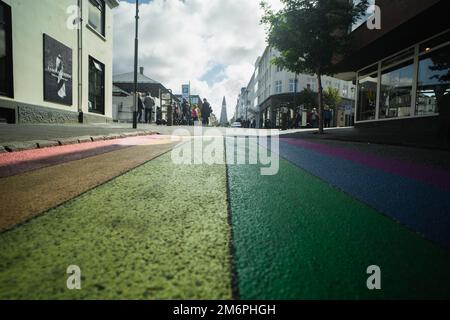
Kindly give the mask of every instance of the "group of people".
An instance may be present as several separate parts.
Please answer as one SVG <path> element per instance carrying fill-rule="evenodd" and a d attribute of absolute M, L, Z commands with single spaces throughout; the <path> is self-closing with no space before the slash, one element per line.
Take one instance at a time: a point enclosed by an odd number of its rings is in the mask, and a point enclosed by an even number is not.
<path fill-rule="evenodd" d="M 252 119 L 254 120 L 249 121 L 251 120 L 244 120 L 240 123 L 242 123 L 242 127 L 245 128 L 256 128 L 257 125 L 256 120 L 257 119 Z"/>
<path fill-rule="evenodd" d="M 155 100 L 151 97 L 150 93 L 148 93 L 142 94 L 142 93 L 138 95 L 138 117 L 137 122 L 142 123 L 151 124 L 152 122 L 155 104 Z M 156 112 L 156 121 L 158 125 L 162 120 L 162 111 L 160 107 L 158 105 Z M 142 119 L 144 113 L 144 122 L 142 122 Z"/>
<path fill-rule="evenodd" d="M 309 114 L 308 112 L 308 122 L 312 128 L 318 128 L 320 116 L 315 107 Z M 330 108 L 328 107 L 327 106 L 323 112 L 324 128 L 329 128 L 332 126 L 333 114 Z"/>
<path fill-rule="evenodd" d="M 184 97 L 180 108 L 176 102 L 174 102 L 171 109 L 173 122 L 174 125 L 191 125 L 198 124 L 201 119 L 202 126 L 208 126 L 210 117 L 212 113 L 212 109 L 210 104 L 207 99 L 203 99 L 203 103 L 200 102 L 199 106 L 195 105 L 191 106 L 187 100 Z M 137 122 L 142 123 L 151 124 L 154 115 L 156 102 L 153 97 L 151 97 L 150 93 L 140 93 L 138 96 L 138 107 Z M 156 109 L 156 125 L 167 124 L 167 120 L 163 119 L 162 109 L 159 105 Z M 144 117 L 144 122 L 142 121 Z"/>
<path fill-rule="evenodd" d="M 212 113 L 212 109 L 210 104 L 207 99 L 203 99 L 203 102 L 198 105 L 200 106 L 195 105 L 191 106 L 189 102 L 184 98 L 179 108 L 175 103 L 173 109 L 173 119 L 175 125 L 194 125 L 199 124 L 201 120 L 203 126 L 208 126 L 210 117 Z"/>
<path fill-rule="evenodd" d="M 293 116 L 290 115 L 290 109 L 284 106 L 280 110 L 280 124 L 282 130 L 301 128 L 303 124 L 303 113 L 300 109 L 294 112 Z M 319 124 L 320 117 L 319 113 L 315 107 L 312 110 L 306 113 L 306 126 L 312 128 L 318 128 Z M 333 121 L 333 114 L 332 110 L 328 107 L 326 107 L 323 112 L 324 124 L 324 128 L 331 128 Z M 263 127 L 267 129 L 273 129 L 277 127 L 275 123 L 270 119 L 266 118 L 263 123 Z"/>

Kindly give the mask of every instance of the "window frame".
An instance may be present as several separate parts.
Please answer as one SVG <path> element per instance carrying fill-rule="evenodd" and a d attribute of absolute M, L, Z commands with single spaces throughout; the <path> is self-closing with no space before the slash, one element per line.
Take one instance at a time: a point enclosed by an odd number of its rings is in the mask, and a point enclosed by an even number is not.
<path fill-rule="evenodd" d="M 91 100 L 91 64 L 93 64 L 95 69 L 97 70 L 96 74 L 96 78 L 97 76 L 99 72 L 100 71 L 96 68 L 95 63 L 99 64 L 102 68 L 102 75 L 101 80 L 102 88 L 101 97 L 103 102 L 102 109 L 98 111 L 97 105 L 97 101 L 95 101 L 95 107 L 97 108 L 91 108 L 88 103 L 88 112 L 96 114 L 105 115 L 106 107 L 106 100 L 105 102 L 106 96 L 106 85 L 105 64 L 104 64 L 93 57 L 89 55 L 88 74 L 88 102 L 90 102 Z M 96 93 L 98 92 L 95 92 L 95 97 L 97 97 Z M 96 82 L 93 84 L 96 85 Z"/>
<path fill-rule="evenodd" d="M 101 16 L 101 29 L 99 32 L 89 21 L 89 13 L 90 7 L 88 7 L 88 20 L 87 24 L 91 30 L 92 30 L 100 35 L 104 37 L 106 37 L 106 1 L 104 0 L 88 0 L 88 4 L 91 6 L 95 6 L 96 8 L 100 10 Z"/>
<path fill-rule="evenodd" d="M 289 81 L 289 92 L 294 93 L 298 92 L 298 79 L 290 78 Z"/>
<path fill-rule="evenodd" d="M 14 85 L 13 52 L 12 25 L 12 14 L 11 7 L 7 4 L 0 0 L 0 7 L 2 5 L 5 18 L 5 38 L 6 60 L 6 74 L 10 74 L 9 82 L 7 85 L 6 92 L 0 92 L 0 97 L 14 98 Z"/>
<path fill-rule="evenodd" d="M 281 94 L 283 91 L 283 81 L 281 80 L 276 80 L 275 83 L 275 94 Z M 278 90 L 279 88 L 279 92 Z"/>
<path fill-rule="evenodd" d="M 418 86 L 419 64 L 420 58 L 424 55 L 428 54 L 450 45 L 450 41 L 445 41 L 435 46 L 428 51 L 420 52 L 420 47 L 425 44 L 448 33 L 450 36 L 450 28 L 434 36 L 419 42 L 412 46 L 408 47 L 377 62 L 367 66 L 357 71 L 356 82 L 355 111 L 355 124 L 386 121 L 393 121 L 406 119 L 423 118 L 439 116 L 439 113 L 434 113 L 418 115 L 416 114 L 417 92 Z M 391 118 L 380 118 L 379 115 L 380 107 L 381 79 L 382 71 L 388 68 L 391 68 L 401 64 L 409 60 L 413 60 L 413 83 L 410 115 L 406 116 Z M 375 119 L 365 120 L 358 120 L 357 113 L 358 115 L 359 91 L 359 80 L 367 75 L 363 73 L 376 65 L 378 69 L 378 79 L 377 98 Z M 413 55 L 398 61 L 396 63 L 389 66 L 383 67 L 383 62 L 389 61 L 396 56 L 400 56 L 406 52 L 413 50 Z"/>

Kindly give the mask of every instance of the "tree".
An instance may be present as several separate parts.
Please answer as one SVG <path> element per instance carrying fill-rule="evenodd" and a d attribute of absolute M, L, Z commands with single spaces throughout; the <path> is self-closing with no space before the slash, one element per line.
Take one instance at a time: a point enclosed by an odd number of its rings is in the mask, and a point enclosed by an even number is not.
<path fill-rule="evenodd" d="M 323 98 L 322 75 L 333 75 L 335 62 L 347 54 L 350 49 L 351 36 L 348 32 L 349 27 L 365 14 L 368 6 L 368 0 L 362 0 L 357 4 L 347 0 L 281 0 L 284 8 L 277 12 L 273 11 L 269 5 L 263 0 L 261 6 L 265 12 L 261 22 L 267 26 L 267 40 L 270 46 L 276 48 L 281 55 L 273 59 L 273 63 L 297 74 L 304 73 L 317 75 L 318 85 L 318 101 L 320 118 L 319 127 L 319 133 L 323 134 Z"/>
<path fill-rule="evenodd" d="M 317 93 L 316 93 L 311 90 L 306 88 L 298 94 L 299 98 L 299 102 L 307 109 L 312 109 L 316 107 L 317 105 Z"/>

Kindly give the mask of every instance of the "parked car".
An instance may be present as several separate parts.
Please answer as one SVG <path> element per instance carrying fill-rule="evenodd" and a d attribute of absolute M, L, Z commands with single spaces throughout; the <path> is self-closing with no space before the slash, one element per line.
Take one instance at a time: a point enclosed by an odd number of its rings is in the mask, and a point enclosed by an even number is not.
<path fill-rule="evenodd" d="M 232 123 L 231 127 L 236 128 L 242 128 L 242 126 L 241 122 L 235 122 L 233 123 Z"/>

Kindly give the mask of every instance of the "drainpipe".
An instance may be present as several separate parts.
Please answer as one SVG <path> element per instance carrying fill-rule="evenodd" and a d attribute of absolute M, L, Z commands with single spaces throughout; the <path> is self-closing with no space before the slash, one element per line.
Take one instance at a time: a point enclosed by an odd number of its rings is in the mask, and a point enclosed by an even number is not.
<path fill-rule="evenodd" d="M 83 87 L 82 85 L 83 81 L 82 76 L 83 78 L 83 53 L 82 49 L 83 31 L 83 8 L 82 4 L 83 0 L 78 0 L 79 19 L 78 24 L 78 37 L 77 41 L 78 49 L 77 55 L 78 57 L 78 112 L 79 114 L 78 119 L 79 123 L 84 123 L 83 108 L 82 110 L 83 102 Z"/>

